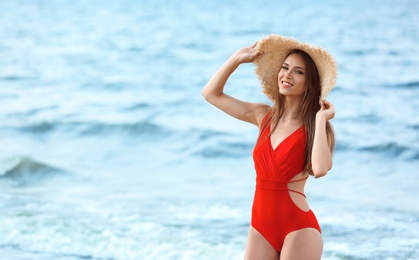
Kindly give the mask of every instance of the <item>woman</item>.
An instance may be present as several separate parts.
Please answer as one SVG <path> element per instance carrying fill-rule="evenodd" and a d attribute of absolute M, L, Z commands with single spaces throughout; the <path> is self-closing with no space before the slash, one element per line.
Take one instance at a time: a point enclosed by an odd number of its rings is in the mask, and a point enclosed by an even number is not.
<path fill-rule="evenodd" d="M 304 194 L 304 187 L 309 174 L 317 178 L 325 175 L 332 168 L 332 153 L 334 145 L 334 133 L 329 120 L 333 118 L 335 113 L 334 106 L 324 99 L 335 83 L 337 72 L 336 63 L 331 55 L 320 48 L 278 35 L 270 35 L 249 47 L 242 48 L 235 52 L 213 76 L 201 92 L 208 102 L 234 117 L 256 125 L 260 130 L 259 137 L 253 151 L 253 156 L 256 172 L 256 189 L 253 203 L 251 223 L 245 255 L 245 259 L 305 259 L 320 259 L 323 246 L 320 227 L 314 214 L 310 209 Z M 227 95 L 223 91 L 225 84 L 230 76 L 241 63 L 254 62 L 256 66 L 256 72 L 262 83 L 263 92 L 274 102 L 272 107 L 265 104 L 244 102 Z"/>

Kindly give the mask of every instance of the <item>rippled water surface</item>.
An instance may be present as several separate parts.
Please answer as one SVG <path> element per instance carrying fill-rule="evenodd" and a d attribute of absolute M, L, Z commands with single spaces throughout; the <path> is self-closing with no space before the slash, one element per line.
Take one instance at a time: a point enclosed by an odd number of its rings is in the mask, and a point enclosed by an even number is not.
<path fill-rule="evenodd" d="M 241 259 L 244 253 L 254 189 L 254 172 L 251 152 L 258 132 L 255 127 L 233 119 L 207 104 L 200 95 L 201 89 L 216 70 L 237 48 L 249 45 L 269 33 L 279 33 L 326 48 L 335 56 L 339 67 L 338 82 L 328 98 L 335 105 L 337 113 L 332 122 L 336 132 L 337 148 L 334 157 L 334 167 L 325 178 L 309 180 L 306 191 L 310 204 L 321 225 L 325 244 L 323 259 L 419 259 L 419 207 L 417 202 L 419 158 L 419 6 L 417 1 L 332 1 L 300 1 L 297 6 L 294 2 L 192 1 L 17 1 L 0 1 L 0 205 L 0 258 L 17 259 Z M 251 63 L 238 68 L 226 86 L 226 91 L 240 99 L 258 102 L 269 102 L 262 93 Z"/>

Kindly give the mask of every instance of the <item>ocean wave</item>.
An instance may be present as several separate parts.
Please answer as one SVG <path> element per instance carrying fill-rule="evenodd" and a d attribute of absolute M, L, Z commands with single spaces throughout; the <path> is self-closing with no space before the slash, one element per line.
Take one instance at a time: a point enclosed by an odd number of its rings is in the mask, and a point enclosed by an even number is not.
<path fill-rule="evenodd" d="M 410 128 L 414 130 L 419 130 L 419 124 L 411 124 L 407 126 L 409 127 L 407 128 Z"/>
<path fill-rule="evenodd" d="M 409 161 L 419 161 L 419 150 L 412 150 L 408 152 L 408 156 L 406 156 Z"/>
<path fill-rule="evenodd" d="M 0 81 L 19 81 L 30 80 L 37 79 L 37 77 L 33 76 L 17 75 L 9 75 L 5 76 L 1 76 L 0 78 Z"/>
<path fill-rule="evenodd" d="M 227 157 L 231 158 L 250 157 L 254 145 L 253 143 L 231 142 L 220 142 L 220 143 L 209 146 L 204 147 L 194 153 L 194 155 L 206 158 L 212 158 Z"/>
<path fill-rule="evenodd" d="M 118 133 L 122 133 L 132 135 L 148 135 L 146 136 L 153 135 L 151 136 L 158 135 L 164 135 L 166 136 L 171 134 L 172 130 L 157 124 L 150 122 L 145 121 L 140 122 L 119 124 L 117 124 L 94 123 L 81 126 L 83 128 L 80 132 L 81 135 L 92 135 L 101 134 Z"/>
<path fill-rule="evenodd" d="M 379 144 L 373 145 L 371 145 L 359 148 L 358 150 L 361 151 L 373 153 L 382 154 L 386 156 L 394 158 L 397 157 L 402 157 L 402 156 L 409 160 L 417 160 L 419 157 L 419 151 L 416 149 L 393 142 L 390 142 L 386 143 Z"/>
<path fill-rule="evenodd" d="M 360 48 L 358 49 L 346 50 L 343 52 L 345 55 L 352 56 L 362 56 L 372 54 L 376 52 L 377 51 L 376 48 Z"/>
<path fill-rule="evenodd" d="M 144 102 L 139 102 L 141 103 L 137 103 L 132 105 L 125 108 L 126 111 L 131 111 L 144 110 L 149 109 L 154 106 L 150 103 Z"/>
<path fill-rule="evenodd" d="M 414 147 L 402 145 L 394 142 L 383 143 L 379 144 L 364 145 L 364 146 L 358 143 L 350 143 L 342 141 L 337 141 L 335 144 L 335 153 L 346 152 L 352 153 L 355 152 L 364 152 L 392 158 L 400 158 L 407 161 L 414 161 L 419 160 L 419 149 Z"/>
<path fill-rule="evenodd" d="M 419 81 L 407 81 L 409 82 L 400 83 L 391 85 L 388 87 L 395 88 L 403 88 L 412 89 L 419 88 Z"/>
<path fill-rule="evenodd" d="M 46 133 L 52 131 L 56 128 L 57 125 L 53 123 L 44 121 L 42 122 L 38 122 L 34 124 L 21 127 L 20 128 L 21 131 L 26 132 L 37 134 Z"/>
<path fill-rule="evenodd" d="M 378 115 L 374 114 L 370 113 L 372 114 L 363 114 L 359 116 L 358 116 L 357 120 L 360 122 L 372 123 L 376 123 L 377 124 L 382 122 L 383 120 L 383 118 Z"/>
<path fill-rule="evenodd" d="M 354 150 L 354 149 L 350 144 L 339 141 L 335 143 L 335 152 L 348 151 Z"/>
<path fill-rule="evenodd" d="M 51 122 L 41 121 L 43 122 L 38 122 L 17 128 L 22 132 L 33 134 L 49 134 L 55 132 L 60 132 L 66 134 L 72 134 L 78 136 L 87 136 L 101 134 L 117 134 L 140 135 L 168 135 L 172 133 L 172 130 L 158 124 L 146 121 L 143 121 L 131 123 L 116 123 L 94 122 Z"/>
<path fill-rule="evenodd" d="M 230 136 L 229 135 L 228 133 L 222 131 L 210 130 L 209 129 L 203 130 L 193 129 L 195 130 L 187 131 L 186 134 L 188 136 L 196 136 L 194 137 L 198 140 L 195 141 L 204 141 L 209 140 L 213 138 L 226 137 Z"/>
<path fill-rule="evenodd" d="M 29 158 L 23 157 L 13 157 L 9 158 L 4 158 L 0 159 L 0 180 L 5 179 L 12 180 L 20 184 L 28 184 L 43 180 L 57 175 L 61 175 L 67 173 L 63 170 L 58 168 Z"/>

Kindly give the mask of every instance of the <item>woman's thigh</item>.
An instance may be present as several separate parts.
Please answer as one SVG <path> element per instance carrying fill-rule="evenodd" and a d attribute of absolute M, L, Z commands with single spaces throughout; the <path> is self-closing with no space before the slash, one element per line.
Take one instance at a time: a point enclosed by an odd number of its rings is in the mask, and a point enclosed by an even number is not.
<path fill-rule="evenodd" d="M 322 252 L 323 248 L 323 242 L 322 237 L 319 231 L 313 228 L 307 228 L 299 230 L 290 233 L 286 236 L 281 252 L 280 260 L 317 260 L 321 259 Z"/>
<path fill-rule="evenodd" d="M 268 260 L 272 259 L 278 260 L 279 258 L 279 254 L 271 245 L 256 229 L 251 226 L 249 230 L 248 238 L 244 259 L 247 260 Z"/>

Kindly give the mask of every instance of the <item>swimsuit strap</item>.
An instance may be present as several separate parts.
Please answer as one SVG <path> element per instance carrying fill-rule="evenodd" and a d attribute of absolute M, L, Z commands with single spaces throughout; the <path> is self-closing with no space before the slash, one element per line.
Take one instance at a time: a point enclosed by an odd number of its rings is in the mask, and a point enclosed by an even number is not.
<path fill-rule="evenodd" d="M 306 177 L 301 179 L 289 181 L 289 183 L 297 182 L 305 180 L 309 178 L 309 176 Z"/>
<path fill-rule="evenodd" d="M 287 182 L 290 183 L 299 182 L 305 180 L 309 178 L 309 176 L 306 177 L 301 179 L 294 180 Z M 288 189 L 289 191 L 297 193 L 305 197 L 306 197 L 306 195 L 298 191 L 290 189 Z"/>
<path fill-rule="evenodd" d="M 306 195 L 298 191 L 290 189 L 287 190 L 293 192 L 294 192 L 299 194 L 305 197 L 306 199 Z"/>

